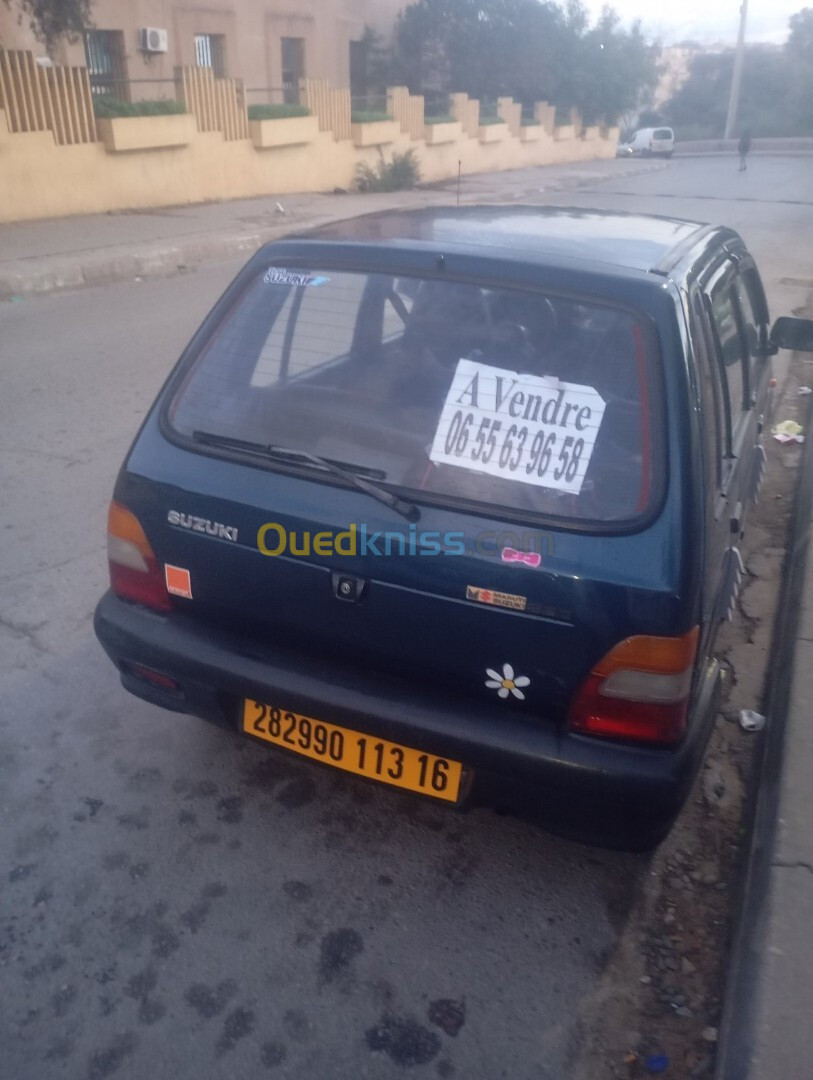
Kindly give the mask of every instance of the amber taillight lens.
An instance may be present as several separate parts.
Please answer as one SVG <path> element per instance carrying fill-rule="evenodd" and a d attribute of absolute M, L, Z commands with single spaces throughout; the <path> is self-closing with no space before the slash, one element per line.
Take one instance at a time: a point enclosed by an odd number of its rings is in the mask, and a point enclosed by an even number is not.
<path fill-rule="evenodd" d="M 114 501 L 110 505 L 108 520 L 108 556 L 111 588 L 118 597 L 164 613 L 171 610 L 171 600 L 165 585 L 164 576 L 138 519 L 129 509 Z"/>
<path fill-rule="evenodd" d="M 591 671 L 575 696 L 569 714 L 569 726 L 572 731 L 603 738 L 642 741 L 669 745 L 681 741 L 686 731 L 688 706 L 700 629 L 696 627 L 680 637 L 637 636 L 629 638 L 612 648 Z"/>

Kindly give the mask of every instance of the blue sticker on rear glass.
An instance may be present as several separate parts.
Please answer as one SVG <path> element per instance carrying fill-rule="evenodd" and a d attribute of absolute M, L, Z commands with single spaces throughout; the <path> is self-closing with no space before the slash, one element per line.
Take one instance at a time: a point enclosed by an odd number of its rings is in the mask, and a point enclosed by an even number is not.
<path fill-rule="evenodd" d="M 265 284 L 271 284 L 291 286 L 318 286 L 327 283 L 330 279 L 326 276 L 313 274 L 306 272 L 298 272 L 276 267 L 270 267 L 262 279 Z"/>

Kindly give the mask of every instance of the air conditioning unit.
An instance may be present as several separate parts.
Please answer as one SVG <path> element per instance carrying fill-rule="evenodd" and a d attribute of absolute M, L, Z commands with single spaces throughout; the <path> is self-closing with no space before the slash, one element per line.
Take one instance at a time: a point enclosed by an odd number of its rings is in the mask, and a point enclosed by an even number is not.
<path fill-rule="evenodd" d="M 168 33 L 166 29 L 155 28 L 151 27 L 146 27 L 141 29 L 140 34 L 140 47 L 141 51 L 151 53 L 166 53 L 168 50 Z"/>

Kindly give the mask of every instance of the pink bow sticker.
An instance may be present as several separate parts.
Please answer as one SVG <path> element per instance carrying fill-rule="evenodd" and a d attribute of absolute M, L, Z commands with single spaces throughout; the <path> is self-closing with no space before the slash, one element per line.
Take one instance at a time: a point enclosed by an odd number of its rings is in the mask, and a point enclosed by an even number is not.
<path fill-rule="evenodd" d="M 533 552 L 522 552 L 510 547 L 504 547 L 501 553 L 501 558 L 503 562 L 510 563 L 523 563 L 531 567 L 536 568 L 540 566 L 542 558 L 541 554 Z"/>

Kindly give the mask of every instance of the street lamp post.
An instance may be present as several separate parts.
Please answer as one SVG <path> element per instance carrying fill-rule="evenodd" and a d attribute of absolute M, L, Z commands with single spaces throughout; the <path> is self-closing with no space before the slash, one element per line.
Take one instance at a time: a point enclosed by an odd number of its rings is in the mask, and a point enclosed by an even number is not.
<path fill-rule="evenodd" d="M 742 0 L 740 12 L 741 16 L 732 79 L 730 97 L 724 135 L 725 140 L 732 138 L 736 127 L 744 59 L 744 50 L 747 13 L 747 0 Z"/>

